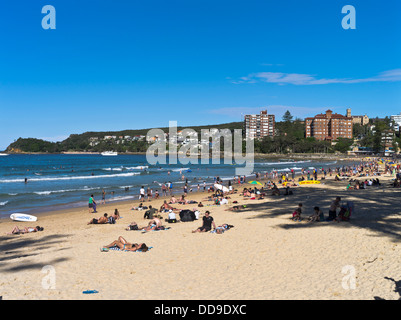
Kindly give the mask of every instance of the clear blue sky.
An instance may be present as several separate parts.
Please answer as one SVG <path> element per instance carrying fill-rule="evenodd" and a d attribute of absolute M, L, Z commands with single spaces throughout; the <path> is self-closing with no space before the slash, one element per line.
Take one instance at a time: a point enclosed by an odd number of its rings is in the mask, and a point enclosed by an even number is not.
<path fill-rule="evenodd" d="M 183 126 L 241 121 L 241 113 L 257 112 L 265 108 L 280 120 L 287 108 L 297 117 L 312 116 L 329 108 L 343 115 L 348 106 L 354 115 L 365 114 L 371 117 L 398 114 L 401 110 L 401 1 L 341 0 L 224 1 L 218 0 L 148 0 L 144 1 L 130 0 L 72 0 L 20 1 L 3 1 L 0 5 L 0 151 L 19 137 L 35 137 L 55 141 L 76 132 L 168 127 L 168 120 L 175 120 Z M 56 30 L 44 30 L 41 25 L 43 5 L 52 4 L 56 10 Z M 356 30 L 344 30 L 340 24 L 344 15 L 340 12 L 344 5 L 353 5 L 356 10 Z"/>

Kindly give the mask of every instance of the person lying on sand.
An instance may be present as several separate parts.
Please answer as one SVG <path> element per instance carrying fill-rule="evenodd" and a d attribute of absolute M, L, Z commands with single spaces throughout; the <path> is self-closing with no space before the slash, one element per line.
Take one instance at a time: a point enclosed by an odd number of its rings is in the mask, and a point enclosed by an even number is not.
<path fill-rule="evenodd" d="M 138 207 L 132 207 L 131 210 L 136 210 L 140 211 L 141 210 L 148 209 L 148 208 L 147 206 L 143 206 L 143 203 L 141 202 Z"/>
<path fill-rule="evenodd" d="M 231 207 L 227 209 L 224 210 L 226 211 L 240 211 L 244 209 L 245 207 L 246 209 L 246 205 L 238 205 Z"/>
<path fill-rule="evenodd" d="M 216 226 L 215 230 L 211 231 L 213 233 L 221 234 L 225 232 L 226 230 L 230 230 L 229 229 L 234 227 L 233 225 L 225 224 L 222 225 L 217 227 Z"/>
<path fill-rule="evenodd" d="M 96 218 L 91 219 L 90 222 L 86 223 L 89 225 L 90 224 L 107 224 L 108 222 L 108 214 L 106 213 L 105 212 L 104 216 L 103 216 L 98 219 L 94 219 Z"/>
<path fill-rule="evenodd" d="M 160 219 L 155 217 L 155 218 L 152 219 L 146 227 L 138 227 L 138 226 L 136 222 L 132 222 L 125 230 L 129 231 L 132 230 L 136 230 L 151 231 L 161 229 L 163 228 L 162 223 Z"/>
<path fill-rule="evenodd" d="M 13 230 L 9 233 L 6 234 L 22 234 L 34 232 L 43 231 L 44 229 L 44 228 L 39 226 L 33 227 L 26 227 L 22 229 L 19 229 L 18 226 L 15 226 Z"/>
<path fill-rule="evenodd" d="M 142 252 L 144 252 L 148 251 L 148 248 L 146 244 L 144 243 L 136 244 L 138 243 L 133 243 L 133 244 L 128 242 L 121 236 L 118 238 L 119 239 L 114 241 L 110 244 L 102 247 L 104 248 L 100 249 L 103 251 L 102 249 L 108 249 L 112 247 L 117 247 L 121 250 L 129 251 L 133 251 L 142 250 Z"/>

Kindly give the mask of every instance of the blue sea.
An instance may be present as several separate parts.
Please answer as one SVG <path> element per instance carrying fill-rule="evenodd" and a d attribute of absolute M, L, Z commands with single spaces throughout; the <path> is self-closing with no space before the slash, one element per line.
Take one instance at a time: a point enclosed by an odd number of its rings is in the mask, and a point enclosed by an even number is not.
<path fill-rule="evenodd" d="M 106 201 L 138 200 L 140 186 L 152 188 L 153 192 L 157 189 L 161 195 L 160 183 L 171 181 L 176 194 L 181 194 L 186 178 L 190 187 L 196 192 L 198 183 L 203 187 L 204 180 L 207 185 L 212 185 L 216 176 L 227 182 L 235 177 L 235 165 L 219 164 L 190 164 L 183 166 L 179 164 L 171 165 L 149 165 L 145 155 L 119 155 L 115 156 L 64 154 L 50 155 L 16 155 L 0 156 L 0 217 L 5 217 L 12 213 L 35 213 L 73 207 L 86 206 L 91 193 L 100 203 L 102 190 L 106 190 Z M 336 161 L 325 160 L 317 161 L 313 160 L 297 161 L 285 159 L 277 160 L 255 159 L 254 171 L 263 173 L 275 170 L 283 172 L 293 169 L 298 173 L 303 168 L 310 169 L 324 167 L 333 167 L 340 166 Z"/>

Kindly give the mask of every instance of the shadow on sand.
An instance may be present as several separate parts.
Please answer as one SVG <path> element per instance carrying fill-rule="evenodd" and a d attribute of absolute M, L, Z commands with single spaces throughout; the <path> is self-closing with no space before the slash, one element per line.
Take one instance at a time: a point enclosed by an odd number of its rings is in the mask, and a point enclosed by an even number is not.
<path fill-rule="evenodd" d="M 265 219 L 281 217 L 288 218 L 288 222 L 277 226 L 284 229 L 311 228 L 318 228 L 333 225 L 340 228 L 355 227 L 368 229 L 375 233 L 377 237 L 388 237 L 394 242 L 401 242 L 401 219 L 393 215 L 401 213 L 401 189 L 391 187 L 387 182 L 380 186 L 368 186 L 366 190 L 362 189 L 358 190 L 346 190 L 347 181 L 336 182 L 327 180 L 326 184 L 332 186 L 338 186 L 337 190 L 309 187 L 304 188 L 302 187 L 292 188 L 293 195 L 285 196 L 284 195 L 276 196 L 267 195 L 262 203 L 257 200 L 250 200 L 240 201 L 240 204 L 246 204 L 246 208 L 242 208 L 241 212 L 257 212 L 247 219 Z M 336 196 L 341 196 L 343 205 L 348 201 L 354 202 L 354 212 L 349 222 L 317 222 L 307 223 L 307 218 L 313 214 L 313 207 L 318 206 L 327 218 L 329 206 Z M 303 204 L 302 216 L 303 220 L 301 223 L 292 221 L 292 214 L 298 205 L 299 202 Z M 283 195 L 284 190 L 279 190 Z"/>
<path fill-rule="evenodd" d="M 0 272 L 15 272 L 24 271 L 30 269 L 34 269 L 41 268 L 45 265 L 50 265 L 68 260 L 68 258 L 60 258 L 40 264 L 36 263 L 31 263 L 28 261 L 21 262 L 17 265 L 8 266 L 8 264 L 14 262 L 13 259 L 26 258 L 40 255 L 42 250 L 51 249 L 54 244 L 65 242 L 64 239 L 69 235 L 60 235 L 50 235 L 32 239 L 33 238 L 28 238 L 23 235 L 8 235 L 0 237 Z"/>

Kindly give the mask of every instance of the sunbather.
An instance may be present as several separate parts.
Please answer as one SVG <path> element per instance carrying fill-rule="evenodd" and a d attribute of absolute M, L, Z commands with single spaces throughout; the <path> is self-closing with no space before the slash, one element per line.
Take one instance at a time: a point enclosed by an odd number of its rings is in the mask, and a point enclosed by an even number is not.
<path fill-rule="evenodd" d="M 88 221 L 88 225 L 91 224 L 104 224 L 108 223 L 108 214 L 106 213 L 105 212 L 104 216 L 103 216 L 98 219 L 94 219 L 96 218 L 91 219 L 89 223 Z"/>
<path fill-rule="evenodd" d="M 7 234 L 22 234 L 34 232 L 43 231 L 44 229 L 44 228 L 39 226 L 33 227 L 26 227 L 22 229 L 19 229 L 17 225 L 10 233 Z"/>
<path fill-rule="evenodd" d="M 112 243 L 103 247 L 103 249 L 108 249 L 113 247 L 117 247 L 121 250 L 130 251 L 135 251 L 140 250 L 143 252 L 149 251 L 148 250 L 148 248 L 145 243 L 139 243 L 141 244 L 133 243 L 134 244 L 127 242 L 121 235 L 118 239 L 118 240 L 113 241 Z"/>

